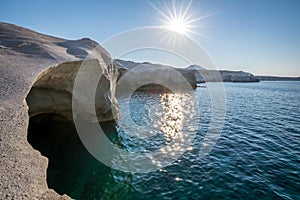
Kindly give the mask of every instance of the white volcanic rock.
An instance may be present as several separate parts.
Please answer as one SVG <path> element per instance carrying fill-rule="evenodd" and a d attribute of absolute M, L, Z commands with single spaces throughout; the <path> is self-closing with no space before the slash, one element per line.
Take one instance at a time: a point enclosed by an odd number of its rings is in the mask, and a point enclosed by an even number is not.
<path fill-rule="evenodd" d="M 33 84 L 36 86 L 42 83 L 46 83 L 45 79 L 50 74 L 40 77 L 40 82 L 35 82 L 40 74 L 51 66 L 76 65 L 76 62 L 67 64 L 57 65 L 59 63 L 67 61 L 75 61 L 84 58 L 98 43 L 86 39 L 71 41 L 38 33 L 28 29 L 6 23 L 0 23 L 0 108 L 0 150 L 1 154 L 0 159 L 0 199 L 70 199 L 66 196 L 61 196 L 47 187 L 46 179 L 47 159 L 31 147 L 27 140 L 27 131 L 29 118 L 27 105 L 25 99 Z M 96 51 L 95 57 L 109 55 L 101 46 L 97 54 Z M 49 81 L 48 86 L 52 89 L 59 86 L 60 82 L 58 78 L 52 86 Z M 113 70 L 107 70 L 111 82 L 114 76 L 111 72 Z M 64 85 L 63 88 L 69 88 L 70 85 Z M 112 89 L 115 87 L 110 85 Z M 60 67 L 55 68 L 60 70 Z"/>
<path fill-rule="evenodd" d="M 108 67 L 104 64 L 100 65 L 98 59 L 91 59 L 84 61 L 76 61 L 66 62 L 50 67 L 38 76 L 29 93 L 26 100 L 29 107 L 29 115 L 32 117 L 41 114 L 58 114 L 64 117 L 69 121 L 73 121 L 72 106 L 72 96 L 74 99 L 81 112 L 81 116 L 86 117 L 86 120 L 91 121 L 110 121 L 114 119 L 114 116 L 118 116 L 118 110 L 114 108 L 117 108 L 117 100 L 111 95 L 115 92 L 113 87 L 110 86 L 116 83 L 117 74 L 111 76 L 107 76 L 108 72 L 107 71 Z M 86 92 L 87 88 L 86 87 L 82 88 L 83 96 L 79 94 L 73 94 L 73 84 L 78 73 L 83 74 L 90 78 L 93 75 L 98 76 L 102 75 L 96 94 L 96 101 L 95 106 L 98 119 L 93 119 L 93 110 L 89 111 L 89 105 L 85 105 L 88 103 L 87 99 L 92 99 L 94 95 Z M 84 68 L 79 71 L 80 66 L 83 64 L 89 68 Z M 112 114 L 111 109 L 112 107 L 115 114 L 115 115 Z"/>
<path fill-rule="evenodd" d="M 219 81 L 228 82 L 259 82 L 259 79 L 252 74 L 247 72 L 239 71 L 218 70 L 192 70 L 192 71 L 195 75 L 198 83 L 211 82 L 221 82 Z"/>
<path fill-rule="evenodd" d="M 131 61 L 116 59 L 114 63 L 119 72 L 119 78 L 129 71 L 130 71 L 131 77 L 136 79 L 128 79 L 125 84 L 119 87 L 124 87 L 124 85 L 127 87 L 135 87 L 140 84 L 138 80 L 153 82 L 153 78 L 158 81 L 162 79 L 171 84 L 179 88 L 181 84 L 187 84 L 196 89 L 197 85 L 195 75 L 188 70 L 183 68 L 175 68 L 165 65 L 159 64 L 155 64 L 147 62 L 140 63 Z M 178 72 L 182 75 L 185 81 L 183 81 L 177 77 Z"/>
<path fill-rule="evenodd" d="M 224 82 L 259 82 L 259 79 L 252 74 L 248 72 L 240 71 L 236 71 L 220 70 L 220 72 Z"/>
<path fill-rule="evenodd" d="M 259 78 L 250 73 L 241 71 L 217 70 L 208 70 L 198 65 L 191 65 L 185 68 L 173 68 L 175 69 L 183 74 L 193 87 L 196 87 L 196 83 L 213 82 L 259 82 Z M 161 73 L 168 74 L 167 72 L 163 72 L 162 68 L 171 67 L 165 65 L 149 63 L 149 62 L 140 63 L 131 61 L 117 59 L 113 61 L 119 72 L 120 76 L 124 74 L 129 70 L 139 67 L 139 71 L 144 71 L 153 72 L 155 75 L 155 69 L 157 73 Z M 168 77 L 171 79 L 173 77 Z"/>

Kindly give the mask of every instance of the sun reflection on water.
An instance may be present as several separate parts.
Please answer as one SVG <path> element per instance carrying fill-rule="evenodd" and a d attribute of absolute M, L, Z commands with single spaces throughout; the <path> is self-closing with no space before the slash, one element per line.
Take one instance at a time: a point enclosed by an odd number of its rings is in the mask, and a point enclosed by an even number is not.
<path fill-rule="evenodd" d="M 164 134 L 167 140 L 171 140 L 176 137 L 180 136 L 182 133 L 182 129 L 184 117 L 183 108 L 181 104 L 180 98 L 180 94 L 165 93 L 165 94 L 160 95 L 160 103 L 163 109 L 164 113 L 162 120 L 163 124 L 160 129 Z"/>
<path fill-rule="evenodd" d="M 195 103 L 192 99 L 192 95 L 187 93 L 183 94 L 177 93 L 165 93 L 159 95 L 159 104 L 162 108 L 161 112 L 160 112 L 155 124 L 160 124 L 159 128 L 160 132 L 166 140 L 165 146 L 161 147 L 156 155 L 151 158 L 152 163 L 158 166 L 165 166 L 165 163 L 170 161 L 171 159 L 175 160 L 177 158 L 187 150 L 191 150 L 193 149 L 190 145 L 192 144 L 193 136 L 197 120 L 195 120 Z"/>
<path fill-rule="evenodd" d="M 194 101 L 193 94 L 187 93 L 157 92 L 141 92 L 137 91 L 132 96 L 128 107 L 123 107 L 121 98 L 119 102 L 122 117 L 123 109 L 129 109 L 130 117 L 135 124 L 133 127 L 132 123 L 128 123 L 127 117 L 121 125 L 122 130 L 119 129 L 119 135 L 122 139 L 121 143 L 123 148 L 130 152 L 139 152 L 143 154 L 141 156 L 147 157 L 152 165 L 161 168 L 169 165 L 176 161 L 185 151 L 189 151 L 193 149 L 192 144 L 195 134 L 196 126 L 198 126 L 197 119 L 199 119 L 197 115 L 197 102 Z M 132 156 L 136 156 L 136 154 L 132 154 Z"/>

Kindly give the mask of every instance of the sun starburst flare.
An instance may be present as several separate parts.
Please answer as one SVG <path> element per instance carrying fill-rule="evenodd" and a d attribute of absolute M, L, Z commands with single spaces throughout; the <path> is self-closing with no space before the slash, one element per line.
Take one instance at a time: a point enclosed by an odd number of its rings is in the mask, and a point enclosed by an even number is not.
<path fill-rule="evenodd" d="M 210 38 L 209 37 L 198 31 L 194 30 L 204 26 L 202 25 L 201 25 L 200 21 L 205 19 L 210 16 L 212 15 L 210 14 L 197 17 L 195 16 L 196 12 L 191 10 L 192 1 L 182 1 L 184 0 L 178 1 L 173 0 L 171 1 L 161 1 L 159 7 L 157 6 L 153 3 L 149 1 L 148 0 L 149 5 L 155 9 L 161 16 L 158 20 L 163 23 L 158 27 L 172 32 L 186 36 L 191 36 L 192 34 L 203 37 L 208 38 Z"/>

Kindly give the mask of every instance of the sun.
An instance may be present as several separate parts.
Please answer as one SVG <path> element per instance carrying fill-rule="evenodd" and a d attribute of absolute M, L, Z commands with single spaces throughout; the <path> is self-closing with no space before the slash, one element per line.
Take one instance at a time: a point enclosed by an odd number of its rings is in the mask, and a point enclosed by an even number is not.
<path fill-rule="evenodd" d="M 189 28 L 187 21 L 183 20 L 185 19 L 179 18 L 175 18 L 170 20 L 167 22 L 166 28 L 171 31 L 184 35 L 185 35 L 190 31 Z"/>
<path fill-rule="evenodd" d="M 190 6 L 191 8 L 192 1 L 181 1 L 177 2 L 174 0 L 175 1 L 170 1 L 168 2 L 172 4 L 167 4 L 167 1 L 162 1 L 162 7 L 159 8 L 149 1 L 148 2 L 162 17 L 158 20 L 163 23 L 160 27 L 165 29 L 169 31 L 184 35 L 187 35 L 192 32 L 192 28 L 195 26 L 192 24 L 199 20 L 195 18 L 194 19 L 190 11 Z M 184 7 L 184 2 L 188 2 L 189 3 L 185 6 Z"/>
<path fill-rule="evenodd" d="M 152 1 L 147 1 L 149 5 L 157 11 L 159 15 L 162 15 L 157 19 L 163 24 L 156 27 L 162 28 L 171 32 L 185 36 L 189 36 L 194 35 L 201 36 L 206 38 L 210 38 L 199 31 L 203 26 L 200 22 L 211 15 L 194 16 L 199 12 L 191 11 L 193 0 L 181 0 L 175 1 L 177 0 L 167 1 L 162 0 L 157 2 L 158 6 L 156 6 Z"/>

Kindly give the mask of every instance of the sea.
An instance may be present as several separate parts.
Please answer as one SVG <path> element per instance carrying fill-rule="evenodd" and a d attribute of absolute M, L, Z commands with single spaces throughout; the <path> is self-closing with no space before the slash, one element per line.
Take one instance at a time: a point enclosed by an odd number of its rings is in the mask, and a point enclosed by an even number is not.
<path fill-rule="evenodd" d="M 49 187 L 61 194 L 66 194 L 75 199 L 87 200 L 92 199 L 131 199 L 135 200 L 160 199 L 258 199 L 300 199 L 300 82 L 289 82 L 272 81 L 255 83 L 224 83 L 224 89 L 226 96 L 226 101 L 223 125 L 211 150 L 204 157 L 199 154 L 205 142 L 212 117 L 213 110 L 209 88 L 203 84 L 193 91 L 193 95 L 197 112 L 190 107 L 185 107 L 192 99 L 184 94 L 169 94 L 153 91 L 137 91 L 128 99 L 118 98 L 121 111 L 127 109 L 132 121 L 136 126 L 126 127 L 126 119 L 121 119 L 122 123 L 104 123 L 100 124 L 106 135 L 112 143 L 125 151 L 139 153 L 151 153 L 171 144 L 174 135 L 193 135 L 186 146 L 181 146 L 183 150 L 179 148 L 170 148 L 168 153 L 161 155 L 163 159 L 169 161 L 161 164 L 157 163 L 157 169 L 147 170 L 143 163 L 135 163 L 137 169 L 146 169 L 140 171 L 136 170 L 122 171 L 120 166 L 113 165 L 107 166 L 100 162 L 90 154 L 77 136 L 72 139 L 65 139 L 63 143 L 56 145 L 57 153 L 49 155 L 49 166 L 47 170 L 47 182 Z M 149 135 L 145 134 L 141 138 L 136 134 L 144 131 L 149 131 Z M 170 161 L 163 156 L 171 156 Z M 127 107 L 122 105 L 129 102 Z"/>

